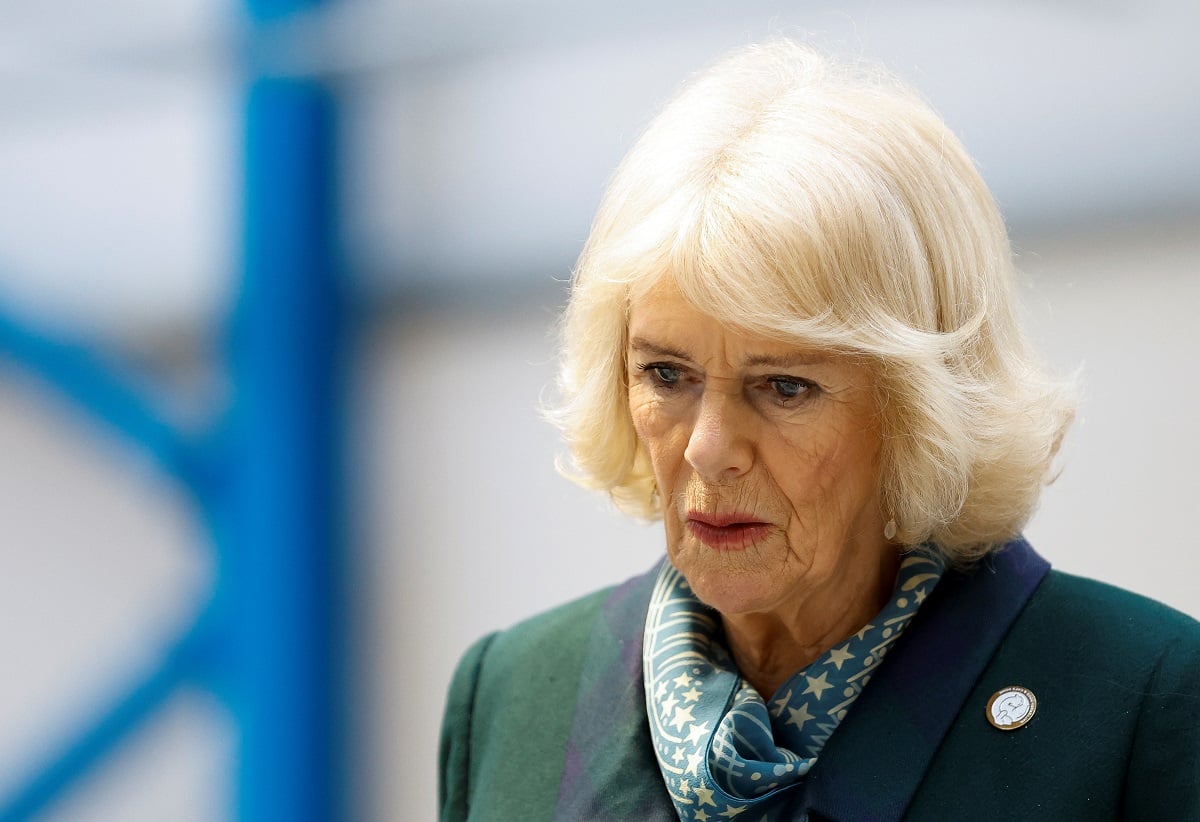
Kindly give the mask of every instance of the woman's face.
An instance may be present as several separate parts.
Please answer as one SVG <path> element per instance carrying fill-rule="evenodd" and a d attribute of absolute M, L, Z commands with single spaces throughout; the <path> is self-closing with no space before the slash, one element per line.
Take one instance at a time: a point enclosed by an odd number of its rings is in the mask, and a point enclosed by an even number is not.
<path fill-rule="evenodd" d="M 631 304 L 627 361 L 630 411 L 638 437 L 648 453 L 662 499 L 669 556 L 701 600 L 725 614 L 791 611 L 869 580 L 893 552 L 883 537 L 884 522 L 877 493 L 881 443 L 871 372 L 863 363 L 829 351 L 803 348 L 739 332 L 702 313 L 685 300 L 668 277 Z"/>

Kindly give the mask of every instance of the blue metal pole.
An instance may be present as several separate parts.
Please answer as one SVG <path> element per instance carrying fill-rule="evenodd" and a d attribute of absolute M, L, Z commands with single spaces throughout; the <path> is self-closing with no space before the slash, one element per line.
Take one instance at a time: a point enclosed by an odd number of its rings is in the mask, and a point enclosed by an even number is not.
<path fill-rule="evenodd" d="M 344 339 L 343 306 L 336 256 L 336 110 L 332 95 L 314 79 L 252 78 L 246 99 L 243 287 L 229 329 L 229 367 L 235 390 L 234 404 L 214 437 L 186 437 L 158 417 L 131 379 L 83 347 L 57 341 L 0 314 L 0 346 L 154 456 L 162 468 L 184 481 L 195 495 L 213 535 L 219 568 L 214 598 L 192 630 L 168 653 L 161 664 L 0 806 L 0 822 L 28 819 L 47 806 L 146 720 L 183 681 L 200 681 L 221 695 L 232 709 L 239 736 L 234 817 L 244 822 L 329 822 L 343 817 L 342 585 L 341 450 Z M 290 0 L 247 0 L 255 22 L 270 23 L 319 2 Z"/>
<path fill-rule="evenodd" d="M 236 399 L 228 420 L 226 442 L 230 455 L 225 521 L 218 524 L 222 587 L 217 600 L 232 649 L 226 687 L 240 730 L 236 817 L 243 822 L 323 822 L 341 817 L 340 770 L 341 571 L 339 434 L 341 427 L 342 302 L 336 268 L 335 109 L 331 94 L 314 80 L 260 77 L 249 88 L 246 113 L 244 265 L 242 289 L 231 329 L 230 361 Z"/>
<path fill-rule="evenodd" d="M 246 99 L 245 146 L 244 250 L 242 289 L 230 331 L 230 363 L 236 399 L 228 421 L 229 477 L 227 520 L 215 522 L 223 583 L 215 601 L 232 647 L 229 700 L 240 728 L 236 814 L 240 822 L 326 822 L 343 817 L 342 777 L 341 614 L 340 432 L 341 426 L 342 303 L 336 257 L 336 107 L 329 91 L 312 78 L 252 77 Z M 246 0 L 246 8 L 260 31 L 299 12 L 322 4 L 321 0 Z"/>
<path fill-rule="evenodd" d="M 218 579 L 213 601 L 190 632 L 166 656 L 157 670 L 141 681 L 0 806 L 0 822 L 29 819 L 50 804 L 148 718 L 184 680 L 201 681 L 226 698 L 239 731 L 235 817 L 243 822 L 326 822 L 344 817 L 341 673 L 343 668 L 341 475 L 343 307 L 336 257 L 336 110 L 331 93 L 312 79 L 254 78 L 246 100 L 243 288 L 229 328 L 229 366 L 235 389 L 235 403 L 214 437 L 186 437 L 157 416 L 131 378 L 83 347 L 56 340 L 0 314 L 0 347 L 154 456 L 161 467 L 180 478 L 197 497 L 213 535 L 218 557 Z M 312 0 L 246 0 L 256 23 L 269 23 L 320 2 Z"/>

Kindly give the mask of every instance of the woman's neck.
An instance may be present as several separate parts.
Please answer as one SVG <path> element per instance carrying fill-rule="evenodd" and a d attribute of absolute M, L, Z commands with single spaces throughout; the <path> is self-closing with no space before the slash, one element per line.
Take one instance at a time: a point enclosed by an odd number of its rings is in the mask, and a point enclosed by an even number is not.
<path fill-rule="evenodd" d="M 899 556 L 889 551 L 876 569 L 859 569 L 784 609 L 772 611 L 722 615 L 727 642 L 740 673 L 765 700 L 770 700 L 781 686 L 798 671 L 806 667 L 828 650 L 859 631 L 884 607 L 893 592 L 899 565 Z"/>

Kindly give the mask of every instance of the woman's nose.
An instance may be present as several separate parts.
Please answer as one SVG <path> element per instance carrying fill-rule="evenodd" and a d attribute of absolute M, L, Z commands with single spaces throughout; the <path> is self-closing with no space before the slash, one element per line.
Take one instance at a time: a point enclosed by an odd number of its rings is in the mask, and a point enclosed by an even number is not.
<path fill-rule="evenodd" d="M 733 479 L 747 472 L 753 464 L 754 446 L 749 431 L 747 416 L 750 412 L 737 397 L 706 390 L 703 396 L 684 456 L 687 461 L 704 480 L 714 483 Z"/>

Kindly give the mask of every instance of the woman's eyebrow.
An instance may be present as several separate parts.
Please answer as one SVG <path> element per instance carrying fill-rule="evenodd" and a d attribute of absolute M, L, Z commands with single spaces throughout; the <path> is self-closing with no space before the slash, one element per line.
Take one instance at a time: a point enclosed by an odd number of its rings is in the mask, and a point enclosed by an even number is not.
<path fill-rule="evenodd" d="M 757 354 L 749 356 L 743 363 L 745 367 L 763 367 L 784 368 L 825 364 L 829 362 L 830 356 L 823 352 L 794 351 L 781 354 Z M 690 361 L 692 357 L 685 351 L 638 336 L 631 338 L 629 345 L 632 351 L 643 354 Z"/>
<path fill-rule="evenodd" d="M 633 351 L 654 356 L 659 356 L 683 360 L 691 360 L 690 356 L 685 352 L 665 345 L 653 342 L 641 337 L 633 337 L 630 341 L 630 347 Z"/>
<path fill-rule="evenodd" d="M 808 366 L 825 364 L 830 361 L 830 356 L 826 354 L 817 352 L 804 352 L 799 351 L 783 354 L 764 354 L 752 355 L 743 362 L 746 367 L 756 367 L 765 366 L 779 368 L 785 368 L 799 366 Z"/>

